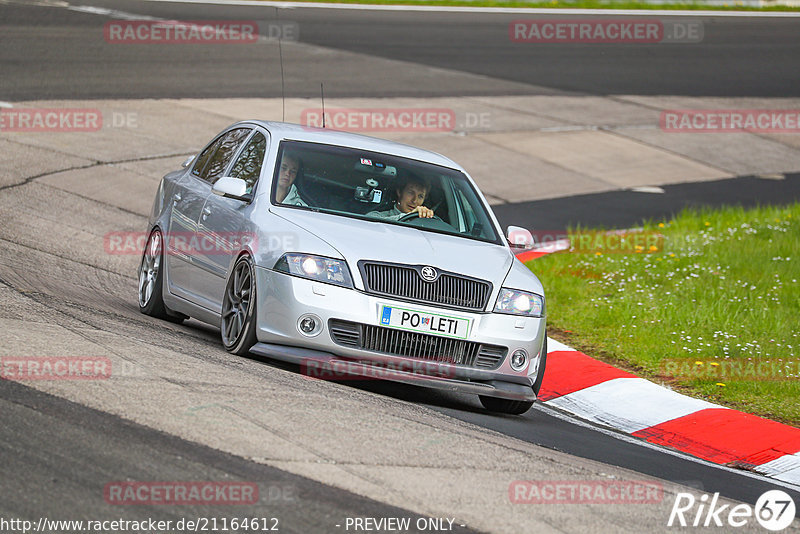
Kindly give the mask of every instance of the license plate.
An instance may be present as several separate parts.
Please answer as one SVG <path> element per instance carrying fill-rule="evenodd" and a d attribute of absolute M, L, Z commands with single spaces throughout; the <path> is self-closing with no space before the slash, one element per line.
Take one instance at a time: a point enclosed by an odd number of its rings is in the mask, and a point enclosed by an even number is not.
<path fill-rule="evenodd" d="M 392 306 L 381 305 L 379 312 L 379 320 L 381 325 L 393 328 L 448 337 L 462 339 L 467 339 L 472 319 L 419 311 Z"/>

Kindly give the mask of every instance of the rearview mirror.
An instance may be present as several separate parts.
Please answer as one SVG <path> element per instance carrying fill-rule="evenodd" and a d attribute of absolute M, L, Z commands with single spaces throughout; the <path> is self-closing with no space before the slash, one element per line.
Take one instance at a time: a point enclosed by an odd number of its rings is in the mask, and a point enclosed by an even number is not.
<path fill-rule="evenodd" d="M 186 168 L 187 167 L 191 164 L 195 157 L 194 155 L 190 155 L 182 164 L 182 168 Z"/>
<path fill-rule="evenodd" d="M 533 236 L 530 231 L 524 228 L 516 226 L 509 226 L 507 229 L 507 239 L 511 248 L 526 249 L 530 249 L 534 247 L 535 241 Z"/>
<path fill-rule="evenodd" d="M 243 179 L 228 177 L 222 177 L 215 182 L 212 188 L 212 192 L 218 195 L 229 198 L 245 201 L 250 199 L 246 196 L 247 184 Z"/>

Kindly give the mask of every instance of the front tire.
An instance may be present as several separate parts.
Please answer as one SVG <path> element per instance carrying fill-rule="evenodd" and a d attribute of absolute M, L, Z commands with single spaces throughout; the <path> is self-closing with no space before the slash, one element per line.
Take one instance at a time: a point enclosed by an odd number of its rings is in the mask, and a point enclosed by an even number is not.
<path fill-rule="evenodd" d="M 479 396 L 480 400 L 482 404 L 488 411 L 516 415 L 520 415 L 528 411 L 534 403 L 534 401 L 517 401 L 484 396 Z M 532 387 L 534 393 L 538 396 L 540 391 L 544 376 L 546 364 L 547 350 L 547 338 L 545 337 L 541 353 L 541 359 L 537 373 L 537 378 Z"/>
<path fill-rule="evenodd" d="M 238 259 L 227 282 L 223 302 L 220 329 L 223 344 L 228 352 L 241 356 L 247 354 L 252 346 L 257 342 L 256 331 L 256 295 L 255 270 L 251 258 L 246 255 Z"/>
<path fill-rule="evenodd" d="M 488 411 L 492 412 L 516 415 L 520 415 L 528 411 L 532 406 L 534 402 L 532 401 L 519 401 L 485 396 L 481 395 L 479 398 L 482 404 Z"/>
<path fill-rule="evenodd" d="M 547 356 L 547 338 L 545 333 L 545 337 L 541 354 L 541 359 L 537 373 L 537 378 L 533 386 L 534 393 L 538 396 L 541 388 L 545 372 Z"/>

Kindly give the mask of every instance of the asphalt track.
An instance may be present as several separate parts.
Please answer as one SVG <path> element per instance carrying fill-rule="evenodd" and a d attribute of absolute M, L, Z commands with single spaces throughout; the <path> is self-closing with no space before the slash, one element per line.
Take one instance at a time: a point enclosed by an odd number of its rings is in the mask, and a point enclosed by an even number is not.
<path fill-rule="evenodd" d="M 496 94 L 548 94 L 561 92 L 738 96 L 797 96 L 800 86 L 800 38 L 795 21 L 706 19 L 706 38 L 700 46 L 542 47 L 520 54 L 518 45 L 507 41 L 508 15 L 472 17 L 456 14 L 330 12 L 312 9 L 291 11 L 286 18 L 300 22 L 302 42 L 479 74 L 520 85 L 497 84 Z M 88 516 L 97 511 L 97 491 L 111 479 L 244 477 L 297 489 L 301 506 L 276 506 L 299 531 L 330 530 L 329 519 L 350 514 L 381 516 L 414 514 L 160 433 L 113 416 L 50 396 L 18 384 L 0 382 L 4 454 L 17 460 L 3 462 L 3 515 L 39 516 L 44 507 L 63 517 Z M 0 4 L 4 25 L 18 29 L 3 35 L 0 50 L 0 100 L 106 98 L 280 96 L 275 55 L 265 59 L 261 50 L 210 51 L 107 47 L 100 38 L 104 17 L 52 8 L 31 8 Z M 486 415 L 475 398 L 392 384 L 358 382 L 349 387 L 376 397 L 409 401 L 452 417 L 517 439 L 616 466 L 751 503 L 773 483 L 619 439 L 598 429 L 568 423 L 547 409 L 535 409 L 520 418 Z M 194 323 L 165 330 L 159 323 L 136 319 L 135 305 L 109 274 L 99 265 L 88 265 L 93 277 L 114 280 L 85 297 L 73 286 L 79 275 L 26 274 L 22 269 L 42 261 L 38 251 L 8 240 L 3 244 L 5 288 L 65 316 L 148 337 L 155 346 L 175 344 L 168 336 L 177 336 L 204 360 L 223 361 L 227 356 L 217 342 L 217 332 Z M 561 228 L 577 223 L 626 226 L 647 217 L 659 217 L 696 203 L 772 203 L 798 197 L 798 176 L 789 174 L 783 182 L 752 178 L 737 182 L 664 186 L 665 194 L 621 192 L 495 208 L 501 218 L 534 212 L 533 226 Z M 473 88 L 444 84 L 394 87 L 390 72 L 367 76 L 355 65 L 340 74 L 342 83 L 325 85 L 330 96 L 465 95 Z M 139 2 L 92 2 L 139 14 L 182 19 L 265 19 L 264 10 Z M 287 87 L 294 96 L 316 96 L 316 82 L 325 66 L 314 62 L 287 66 Z M 296 373 L 298 368 L 252 358 L 244 364 L 264 372 L 277 369 Z M 635 211 L 622 211 L 630 195 L 647 195 Z M 185 511 L 208 516 L 208 509 Z M 140 507 L 130 517 L 146 516 Z M 57 50 L 50 39 L 61 36 Z M 800 503 L 800 492 L 788 491 Z"/>
<path fill-rule="evenodd" d="M 506 94 L 608 94 L 789 97 L 800 95 L 800 34 L 796 18 L 753 18 L 698 17 L 705 31 L 700 43 L 646 44 L 524 44 L 510 41 L 507 25 L 517 18 L 549 18 L 508 14 L 340 10 L 208 5 L 204 4 L 98 0 L 87 4 L 133 14 L 180 20 L 255 20 L 261 22 L 291 21 L 299 24 L 299 42 L 344 51 L 485 76 L 494 83 L 479 87 L 438 79 L 399 80 L 397 70 L 373 71 L 355 61 L 331 71 L 323 59 L 284 48 L 285 93 L 287 97 L 318 97 L 321 81 L 329 97 L 453 96 Z M 147 44 L 110 45 L 103 38 L 104 16 L 58 8 L 20 8 L 13 4 L 3 7 L 5 31 L 0 42 L 0 68 L 3 72 L 0 97 L 12 100 L 102 98 L 281 97 L 279 53 L 276 41 L 253 46 L 233 45 L 159 47 Z"/>
<path fill-rule="evenodd" d="M 660 193 L 623 190 L 592 194 L 575 195 L 570 197 L 518 203 L 499 204 L 492 207 L 504 227 L 516 221 L 524 221 L 528 228 L 540 233 L 559 232 L 578 227 L 591 228 L 622 229 L 636 227 L 648 220 L 659 221 L 668 219 L 685 209 L 719 208 L 725 206 L 737 206 L 752 208 L 761 205 L 787 205 L 800 201 L 800 174 L 788 173 L 781 178 L 749 176 L 706 182 L 663 185 Z"/>
<path fill-rule="evenodd" d="M 5 518 L 36 518 L 44 515 L 52 520 L 116 520 L 141 521 L 146 518 L 177 523 L 180 519 L 216 518 L 220 525 L 224 519 L 242 518 L 244 509 L 248 518 L 266 518 L 270 527 L 277 526 L 280 531 L 300 533 L 332 531 L 348 517 L 409 517 L 415 523 L 419 515 L 228 454 L 144 427 L 117 417 L 40 392 L 16 383 L 4 381 L 0 390 L 0 420 L 3 430 L 0 442 L 5 460 L 0 467 L 4 490 L 0 514 Z M 221 481 L 255 483 L 258 487 L 258 502 L 241 506 L 203 505 L 164 506 L 156 503 L 133 506 L 118 506 L 106 499 L 105 485 L 130 480 Z M 471 532 L 466 528 L 456 526 L 456 532 Z"/>
<path fill-rule="evenodd" d="M 445 414 L 525 441 L 580 457 L 599 461 L 663 479 L 708 493 L 718 493 L 743 502 L 753 502 L 765 491 L 775 488 L 771 481 L 755 478 L 746 478 L 732 470 L 722 470 L 716 465 L 701 463 L 687 456 L 667 454 L 663 451 L 642 447 L 641 443 L 621 441 L 622 435 L 615 432 L 605 433 L 587 426 L 564 424 L 564 420 L 556 415 L 556 410 L 538 405 L 522 416 L 501 416 L 486 413 L 478 403 L 469 396 L 428 391 L 421 388 L 407 389 L 392 384 L 379 386 L 363 382 L 359 387 L 381 394 L 425 404 Z M 800 491 L 782 488 L 796 500 L 800 496 Z"/>

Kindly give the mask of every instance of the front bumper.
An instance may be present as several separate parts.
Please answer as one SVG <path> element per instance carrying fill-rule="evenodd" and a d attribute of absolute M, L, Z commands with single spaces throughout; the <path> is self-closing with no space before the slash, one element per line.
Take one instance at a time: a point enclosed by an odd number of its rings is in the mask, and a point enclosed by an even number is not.
<path fill-rule="evenodd" d="M 257 343 L 251 350 L 251 352 L 279 360 L 300 364 L 304 373 L 313 378 L 333 380 L 346 380 L 355 378 L 388 380 L 438 389 L 524 401 L 535 401 L 537 398 L 531 386 L 497 380 L 481 381 L 473 381 L 448 377 L 422 374 L 416 372 L 375 365 L 368 361 L 360 361 L 344 360 L 333 354 L 294 347 L 264 343 Z"/>
<path fill-rule="evenodd" d="M 544 339 L 545 323 L 543 318 L 520 317 L 490 313 L 474 313 L 445 309 L 370 295 L 360 291 L 312 281 L 257 267 L 256 278 L 258 299 L 257 314 L 257 335 L 259 342 L 252 350 L 256 353 L 300 364 L 305 372 L 312 368 L 333 376 L 344 373 L 365 378 L 377 378 L 438 388 L 516 400 L 536 400 L 531 387 L 536 379 Z M 472 366 L 429 361 L 343 346 L 334 342 L 328 329 L 330 319 L 380 326 L 379 313 L 381 305 L 413 307 L 423 313 L 445 313 L 472 320 L 466 341 L 508 347 L 507 356 L 494 369 L 483 369 Z M 309 314 L 317 317 L 322 325 L 321 331 L 309 336 L 302 334 L 298 327 L 299 317 Z M 508 357 L 516 349 L 523 349 L 529 354 L 528 365 L 520 371 L 512 370 Z"/>

